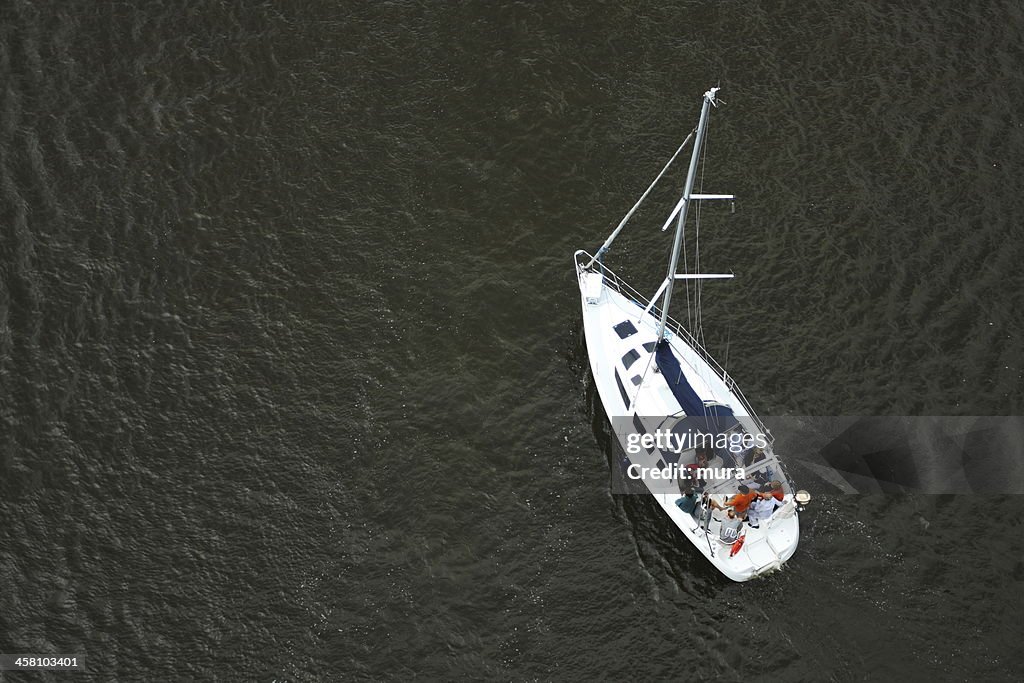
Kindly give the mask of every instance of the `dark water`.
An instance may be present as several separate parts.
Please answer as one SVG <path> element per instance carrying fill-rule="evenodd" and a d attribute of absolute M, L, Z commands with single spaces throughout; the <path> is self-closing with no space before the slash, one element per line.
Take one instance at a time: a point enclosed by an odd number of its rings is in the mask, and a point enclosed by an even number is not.
<path fill-rule="evenodd" d="M 721 579 L 648 499 L 609 494 L 611 440 L 588 374 L 570 254 L 599 244 L 694 123 L 701 92 L 720 80 L 726 105 L 712 120 L 705 191 L 739 194 L 738 214 L 709 209 L 702 219 L 703 263 L 738 273 L 704 300 L 705 332 L 761 414 L 1009 415 L 1022 413 L 1024 82 L 1024 10 L 1019 3 L 931 3 L 908 9 L 884 3 L 597 3 L 31 2 L 4 0 L 0 15 L 0 652 L 83 653 L 97 679 L 541 678 L 625 677 L 1016 680 L 1022 672 L 1016 637 L 1024 596 L 1020 497 L 820 496 L 804 516 L 800 550 L 782 573 L 742 586 Z M 653 292 L 669 242 L 657 229 L 678 178 L 620 239 L 610 263 Z"/>

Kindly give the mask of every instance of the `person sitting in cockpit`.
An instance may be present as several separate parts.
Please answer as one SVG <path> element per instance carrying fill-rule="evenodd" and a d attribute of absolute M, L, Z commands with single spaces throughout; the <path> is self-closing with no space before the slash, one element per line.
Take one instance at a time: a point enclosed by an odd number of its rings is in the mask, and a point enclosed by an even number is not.
<path fill-rule="evenodd" d="M 731 508 L 727 512 L 727 518 L 721 522 L 720 533 L 720 540 L 724 543 L 730 544 L 734 542 L 738 539 L 743 522 L 735 513 Z"/>
<path fill-rule="evenodd" d="M 760 524 L 770 519 L 775 509 L 782 504 L 770 493 L 760 493 L 756 499 L 752 501 L 748 508 L 747 517 L 747 521 L 750 526 L 755 529 L 759 528 Z"/>

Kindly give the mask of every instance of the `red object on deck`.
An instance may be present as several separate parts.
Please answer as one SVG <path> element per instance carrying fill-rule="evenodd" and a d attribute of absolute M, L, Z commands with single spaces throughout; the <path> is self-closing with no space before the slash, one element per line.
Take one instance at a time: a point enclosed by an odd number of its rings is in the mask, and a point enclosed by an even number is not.
<path fill-rule="evenodd" d="M 730 557 L 735 556 L 739 552 L 743 545 L 745 540 L 745 534 L 738 539 L 738 540 L 734 542 L 731 548 Z"/>

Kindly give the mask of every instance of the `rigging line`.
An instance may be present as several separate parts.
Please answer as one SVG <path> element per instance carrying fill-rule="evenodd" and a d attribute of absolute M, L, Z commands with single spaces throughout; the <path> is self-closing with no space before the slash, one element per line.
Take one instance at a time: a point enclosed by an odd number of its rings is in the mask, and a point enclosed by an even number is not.
<path fill-rule="evenodd" d="M 693 283 L 694 295 L 694 315 L 689 330 L 696 340 L 699 326 L 701 325 L 701 295 L 703 283 L 698 280 Z M 701 201 L 697 199 L 697 206 L 694 213 L 695 217 L 695 241 L 694 272 L 699 274 L 700 270 L 699 245 L 699 236 L 700 216 L 702 205 Z M 702 155 L 706 165 L 707 134 L 701 140 L 701 149 L 697 151 Z M 703 165 L 702 167 L 700 191 L 703 192 Z M 707 122 L 710 123 L 710 117 Z"/>
<path fill-rule="evenodd" d="M 729 354 L 731 342 L 731 320 L 727 328 L 727 341 L 724 362 L 722 368 L 725 374 L 728 375 L 728 364 Z M 723 376 L 723 382 L 725 379 Z"/>
<path fill-rule="evenodd" d="M 695 324 L 696 318 L 696 282 L 692 282 L 688 278 L 684 283 L 686 289 L 688 314 L 687 319 L 687 331 L 692 330 Z M 695 262 L 693 273 L 699 273 L 699 263 Z M 691 315 L 691 290 L 692 288 L 693 307 L 693 311 Z M 685 256 L 687 247 L 684 241 L 683 250 Z M 683 271 L 688 274 L 690 270 Z"/>
<path fill-rule="evenodd" d="M 696 313 L 695 326 L 693 330 L 693 337 L 702 350 L 707 348 L 706 338 L 703 326 L 703 282 L 697 281 L 695 285 L 696 295 Z M 706 134 L 703 139 L 701 153 L 700 187 L 703 194 L 705 174 L 710 135 Z M 697 272 L 699 272 L 699 236 L 703 202 L 699 202 L 695 214 L 695 232 L 696 238 L 695 249 L 696 253 L 695 257 Z M 716 401 L 720 401 L 708 376 L 704 374 L 703 379 L 712 390 L 710 398 Z M 710 133 L 710 119 L 705 130 Z"/>
<path fill-rule="evenodd" d="M 686 296 L 687 308 L 687 329 L 692 329 L 690 293 L 690 284 L 688 279 L 684 281 L 684 287 Z M 683 273 L 688 275 L 688 260 L 686 246 L 686 236 L 685 227 L 684 225 L 682 246 L 681 250 L 683 258 Z"/>
<path fill-rule="evenodd" d="M 701 179 L 701 185 L 703 189 L 707 158 L 709 154 L 708 149 L 710 141 L 710 125 L 711 121 L 709 120 L 706 127 L 707 134 L 705 135 L 704 146 L 704 156 L 702 160 Z M 703 325 L 703 315 L 701 313 L 700 325 L 700 341 L 702 346 L 706 348 L 706 342 Z"/>
<path fill-rule="evenodd" d="M 701 283 L 699 280 L 694 282 L 694 318 L 693 325 L 690 329 L 691 333 L 695 333 L 700 324 L 700 316 L 701 318 L 700 305 Z M 701 202 L 698 200 L 697 209 L 695 212 L 695 240 L 694 273 L 700 273 L 699 233 L 700 219 L 700 212 Z"/>
<path fill-rule="evenodd" d="M 693 300 L 691 304 L 691 284 L 690 279 L 685 279 L 684 284 L 687 302 L 687 333 L 693 330 L 696 322 L 697 308 L 696 297 L 698 282 L 693 283 Z M 684 274 L 689 274 L 687 248 L 685 225 L 683 227 L 683 240 L 681 249 L 684 263 Z M 704 148 L 706 136 L 701 140 L 701 148 L 695 151 L 699 155 Z M 699 273 L 699 262 L 695 261 L 694 273 Z M 698 212 L 701 203 L 698 200 Z"/>
<path fill-rule="evenodd" d="M 703 193 L 706 165 L 710 136 L 710 125 L 711 121 L 709 117 L 705 127 L 705 134 L 702 143 L 702 152 L 700 184 L 701 192 Z M 702 305 L 702 293 L 703 283 L 697 282 L 698 293 L 697 298 L 698 311 L 697 316 L 697 335 L 704 347 L 703 332 Z M 703 203 L 698 201 L 696 216 L 696 240 L 697 258 L 699 264 L 699 238 L 700 222 Z"/>
<path fill-rule="evenodd" d="M 696 339 L 700 323 L 700 312 L 701 302 L 700 300 L 702 283 L 698 280 L 693 283 L 694 291 L 694 315 L 692 323 L 688 330 L 691 335 Z M 701 273 L 699 246 L 700 206 L 699 200 L 697 207 L 694 213 L 695 227 L 694 273 Z"/>
<path fill-rule="evenodd" d="M 690 141 L 698 128 L 695 127 L 686 138 L 648 188 L 629 211 L 589 263 L 583 269 L 588 269 L 606 253 L 610 248 L 612 243 L 641 204 L 647 197 L 681 152 Z"/>

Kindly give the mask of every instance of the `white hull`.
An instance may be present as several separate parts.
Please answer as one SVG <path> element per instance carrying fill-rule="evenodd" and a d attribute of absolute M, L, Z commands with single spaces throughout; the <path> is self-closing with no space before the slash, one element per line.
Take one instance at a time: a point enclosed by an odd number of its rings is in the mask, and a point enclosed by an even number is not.
<path fill-rule="evenodd" d="M 576 252 L 576 268 L 581 294 L 584 329 L 592 373 L 603 406 L 610 419 L 681 415 L 680 404 L 662 375 L 656 371 L 652 356 L 658 323 L 653 312 L 643 314 L 647 302 L 599 264 L 586 271 L 583 266 L 591 261 L 589 253 Z M 718 511 L 706 534 L 692 516 L 683 512 L 676 505 L 680 492 L 679 481 L 644 478 L 644 483 L 662 508 L 683 534 L 722 574 L 735 581 L 744 581 L 780 568 L 795 552 L 799 537 L 799 524 L 792 490 L 769 444 L 766 452 L 775 478 L 783 482 L 787 503 L 757 529 L 744 525 L 745 541 L 738 553 L 730 557 L 731 546 L 718 541 Z M 700 398 L 729 406 L 748 434 L 764 433 L 764 429 L 726 373 L 675 322 L 675 333 L 667 337 L 687 381 Z M 657 468 L 666 464 L 661 452 L 655 448 L 652 453 L 644 449 L 627 457 L 641 467 Z M 613 327 L 629 320 L 637 331 L 622 339 Z M 627 367 L 622 358 L 634 350 L 641 355 Z M 617 437 L 626 451 L 628 443 L 622 429 L 616 428 Z M 722 503 L 726 497 L 724 490 L 714 497 Z M 656 427 L 645 422 L 647 430 L 653 432 Z M 685 452 L 680 464 L 687 461 Z"/>

